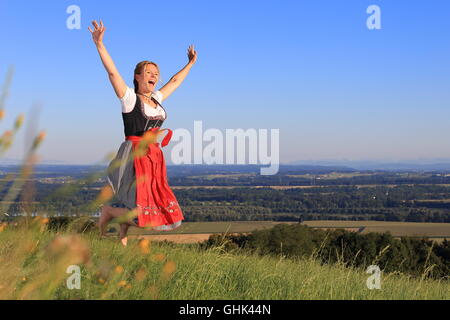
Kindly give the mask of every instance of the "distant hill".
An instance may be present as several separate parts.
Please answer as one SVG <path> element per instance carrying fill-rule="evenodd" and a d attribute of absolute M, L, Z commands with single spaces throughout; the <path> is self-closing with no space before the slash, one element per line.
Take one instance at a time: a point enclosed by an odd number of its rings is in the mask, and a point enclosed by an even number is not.
<path fill-rule="evenodd" d="M 450 163 L 419 164 L 413 163 L 385 163 L 363 162 L 346 162 L 336 163 L 322 161 L 315 163 L 280 164 L 278 174 L 325 174 L 334 172 L 347 173 L 362 171 L 401 172 L 431 172 L 435 171 L 442 172 L 450 172 Z M 215 174 L 251 174 L 260 175 L 260 168 L 265 165 L 167 165 L 169 175 L 173 176 Z M 50 164 L 40 163 L 34 167 L 37 172 L 67 173 L 74 172 L 93 172 L 106 169 L 108 165 L 102 164 L 83 165 L 71 164 Z M 21 163 L 12 161 L 0 162 L 0 172 L 16 172 L 20 169 Z"/>
<path fill-rule="evenodd" d="M 175 177 L 212 175 L 245 174 L 260 176 L 260 171 L 261 165 L 167 165 L 168 176 Z M 40 164 L 35 166 L 35 173 L 39 176 L 53 176 L 64 175 L 75 177 L 84 176 L 88 174 L 105 170 L 108 166 L 104 165 L 70 165 L 62 164 L 58 165 L 52 164 Z M 308 165 L 280 165 L 277 175 L 302 174 L 326 174 L 334 172 L 347 173 L 358 171 L 350 167 L 340 166 Z M 0 164 L 0 176 L 12 172 L 19 172 L 21 168 L 21 164 Z"/>
<path fill-rule="evenodd" d="M 328 160 L 306 161 L 295 161 L 288 164 L 293 165 L 312 165 L 316 166 L 319 165 L 327 167 L 335 166 L 352 168 L 354 170 L 372 170 L 395 171 L 450 171 L 450 160 L 446 161 L 427 162 L 423 161 L 393 162 L 371 161 L 370 160 L 364 161 L 340 160 Z"/>

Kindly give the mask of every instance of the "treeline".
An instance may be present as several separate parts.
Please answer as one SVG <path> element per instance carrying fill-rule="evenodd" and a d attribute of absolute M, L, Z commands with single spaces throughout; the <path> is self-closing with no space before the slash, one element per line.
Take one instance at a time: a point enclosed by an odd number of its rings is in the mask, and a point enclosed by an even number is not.
<path fill-rule="evenodd" d="M 361 188 L 354 186 L 347 187 L 317 187 L 304 189 L 300 188 L 281 190 L 270 188 L 255 188 L 209 189 L 205 188 L 185 189 L 177 189 L 175 193 L 185 212 L 196 221 L 232 220 L 231 216 L 240 220 L 279 220 L 280 215 L 289 220 L 361 220 L 424 222 L 450 222 L 450 203 L 431 201 L 417 201 L 412 199 L 450 199 L 450 188 L 446 186 L 408 186 Z"/>
<path fill-rule="evenodd" d="M 312 174 L 311 177 L 303 176 L 295 176 L 295 174 L 280 174 L 267 176 L 256 174 L 251 175 L 233 176 L 224 175 L 210 178 L 203 176 L 169 176 L 170 185 L 177 186 L 309 186 L 313 185 L 324 186 L 347 185 L 351 186 L 354 185 L 391 184 L 399 185 L 412 184 L 450 184 L 450 176 L 444 176 L 436 174 L 413 174 L 410 176 L 398 173 L 382 172 L 380 173 L 373 173 L 369 175 L 357 175 L 350 177 L 338 177 L 334 178 L 318 179 Z"/>
<path fill-rule="evenodd" d="M 238 248 L 248 252 L 264 255 L 281 255 L 288 258 L 315 258 L 325 264 L 334 263 L 341 263 L 347 266 L 366 268 L 371 265 L 378 265 L 383 272 L 398 272 L 405 273 L 420 277 L 429 277 L 437 279 L 444 278 L 448 280 L 450 273 L 450 241 L 444 240 L 441 244 L 425 239 L 418 239 L 406 237 L 397 240 L 388 233 L 376 233 L 360 234 L 343 230 L 324 231 L 315 229 L 299 224 L 280 224 L 270 229 L 257 230 L 249 234 L 219 235 L 214 235 L 201 244 L 202 249 L 220 245 L 226 250 Z"/>
<path fill-rule="evenodd" d="M 268 220 L 285 221 L 314 220 L 363 220 L 425 222 L 450 222 L 450 186 L 430 185 L 409 186 L 401 185 L 396 187 L 380 186 L 374 187 L 336 186 L 284 189 L 242 187 L 238 188 L 194 188 L 174 189 L 175 194 L 183 210 L 188 221 Z M 89 215 L 95 213 L 89 205 L 98 196 L 99 188 L 84 184 L 71 184 L 63 186 L 35 183 L 35 193 L 28 204 L 20 194 L 7 212 L 11 214 L 25 212 L 40 212 Z"/>

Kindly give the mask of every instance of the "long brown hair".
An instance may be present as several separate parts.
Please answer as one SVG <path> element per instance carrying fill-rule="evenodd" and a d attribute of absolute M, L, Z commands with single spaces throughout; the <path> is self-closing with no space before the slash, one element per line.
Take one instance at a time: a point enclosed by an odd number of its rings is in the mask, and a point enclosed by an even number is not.
<path fill-rule="evenodd" d="M 154 65 L 157 68 L 159 75 L 158 79 L 159 78 L 160 80 L 160 72 L 159 67 L 155 62 L 144 60 L 146 61 L 142 61 L 137 64 L 134 71 L 134 75 L 139 74 L 141 74 L 143 70 L 144 70 L 146 65 L 150 64 Z M 136 79 L 134 77 L 133 81 L 136 94 L 138 90 L 138 83 Z"/>

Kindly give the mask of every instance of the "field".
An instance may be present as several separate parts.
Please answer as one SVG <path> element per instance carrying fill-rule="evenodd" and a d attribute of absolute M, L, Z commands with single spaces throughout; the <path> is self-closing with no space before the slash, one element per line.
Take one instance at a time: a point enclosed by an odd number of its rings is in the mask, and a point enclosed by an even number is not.
<path fill-rule="evenodd" d="M 145 238 L 156 241 L 161 241 L 165 240 L 177 243 L 192 243 L 206 241 L 210 235 L 217 233 L 246 233 L 260 229 L 270 228 L 282 222 L 268 221 L 233 221 L 231 222 L 184 222 L 177 230 L 162 232 L 132 228 L 131 228 L 129 233 L 131 238 Z M 111 225 L 113 226 L 118 230 L 118 225 Z M 284 222 L 288 224 L 293 222 Z M 109 233 L 112 235 L 115 233 Z"/>
<path fill-rule="evenodd" d="M 219 233 L 226 232 L 231 233 L 246 232 L 250 232 L 254 230 L 262 229 L 266 228 L 270 228 L 280 223 L 297 223 L 295 222 L 287 222 L 265 221 L 232 221 L 228 222 L 222 221 L 215 222 L 183 222 L 181 226 L 175 230 L 163 232 L 166 234 L 192 234 L 215 233 Z M 161 231 L 142 230 L 134 228 L 131 233 L 140 234 L 144 233 L 147 234 L 161 234 Z"/>
<path fill-rule="evenodd" d="M 132 228 L 130 230 L 131 237 L 140 238 L 144 236 L 149 239 L 159 241 L 163 240 L 172 241 L 178 243 L 189 243 L 200 242 L 208 239 L 209 235 L 217 233 L 247 233 L 256 230 L 270 228 L 279 223 L 298 223 L 296 222 L 256 221 L 232 221 L 230 222 L 185 222 L 177 229 L 172 231 L 162 232 Z M 401 222 L 367 221 L 336 221 L 304 221 L 303 224 L 311 227 L 323 229 L 333 229 L 340 228 L 349 231 L 358 232 L 363 234 L 371 232 L 379 232 L 377 233 L 389 232 L 395 237 L 407 236 L 414 237 L 426 237 L 433 240 L 440 241 L 446 238 L 450 240 L 450 223 L 423 223 Z M 117 229 L 117 225 L 113 225 Z"/>
<path fill-rule="evenodd" d="M 145 234 L 141 235 L 130 235 L 130 238 L 137 239 L 147 239 L 151 241 L 168 241 L 176 243 L 195 243 L 202 242 L 208 240 L 212 233 L 201 233 L 197 234 L 153 234 L 149 235 Z"/>
<path fill-rule="evenodd" d="M 446 238 L 450 240 L 450 223 L 424 223 L 402 222 L 366 221 L 306 221 L 302 223 L 315 228 L 332 229 L 339 228 L 356 230 L 363 234 L 371 232 L 377 232 L 381 233 L 389 231 L 394 237 L 408 236 L 415 237 L 427 237 L 434 240 L 441 241 Z"/>
<path fill-rule="evenodd" d="M 122 247 L 115 238 L 100 239 L 96 234 L 70 234 L 63 232 L 56 233 L 45 229 L 45 219 L 36 219 L 19 227 L 7 226 L 0 231 L 0 299 L 187 299 L 191 300 L 204 299 L 290 300 L 337 299 L 450 299 L 450 284 L 446 281 L 429 280 L 424 277 L 414 278 L 401 274 L 381 274 L 381 290 L 369 290 L 366 284 L 369 275 L 362 270 L 337 264 L 331 265 L 321 265 L 313 256 L 300 259 L 287 259 L 282 256 L 271 256 L 245 255 L 242 251 L 225 252 L 219 247 L 204 250 L 194 244 L 186 245 L 159 242 L 130 240 L 128 247 Z M 67 273 L 67 266 L 78 266 L 80 271 L 79 286 L 72 290 L 68 289 L 68 277 L 72 275 Z"/>

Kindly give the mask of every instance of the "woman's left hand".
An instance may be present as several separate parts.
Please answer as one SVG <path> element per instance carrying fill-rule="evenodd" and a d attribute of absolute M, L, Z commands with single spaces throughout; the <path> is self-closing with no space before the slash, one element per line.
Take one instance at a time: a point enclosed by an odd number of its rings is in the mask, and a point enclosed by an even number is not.
<path fill-rule="evenodd" d="M 188 56 L 189 62 L 193 64 L 196 62 L 197 57 L 197 53 L 194 49 L 194 46 L 192 45 L 190 45 L 188 49 L 188 54 L 187 52 Z"/>

